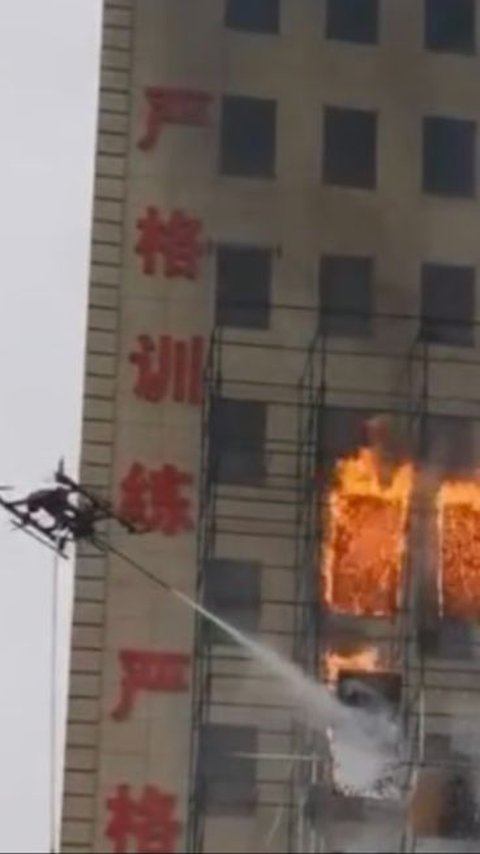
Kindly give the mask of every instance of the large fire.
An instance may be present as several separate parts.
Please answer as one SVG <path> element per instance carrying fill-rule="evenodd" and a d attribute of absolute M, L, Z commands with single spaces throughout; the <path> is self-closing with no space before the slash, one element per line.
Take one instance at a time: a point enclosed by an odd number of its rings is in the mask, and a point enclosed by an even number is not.
<path fill-rule="evenodd" d="M 336 465 L 334 485 L 329 494 L 327 502 L 328 516 L 327 534 L 323 555 L 324 595 L 331 609 L 338 613 L 378 616 L 392 615 L 398 606 L 403 558 L 405 550 L 406 529 L 414 476 L 413 464 L 407 462 L 391 469 L 386 483 L 382 477 L 379 457 L 371 448 L 363 448 L 354 456 L 339 460 Z"/>
<path fill-rule="evenodd" d="M 443 481 L 437 494 L 436 503 L 440 553 L 438 581 L 440 613 L 453 617 L 478 619 L 480 615 L 480 481 Z"/>

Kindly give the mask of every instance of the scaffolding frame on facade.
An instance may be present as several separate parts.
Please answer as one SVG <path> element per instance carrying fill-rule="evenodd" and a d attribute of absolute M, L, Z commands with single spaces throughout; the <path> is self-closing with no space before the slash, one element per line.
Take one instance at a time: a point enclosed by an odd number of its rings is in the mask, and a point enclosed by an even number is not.
<path fill-rule="evenodd" d="M 272 562 L 268 569 L 287 579 L 291 598 L 262 596 L 262 625 L 259 632 L 260 639 L 278 643 L 309 674 L 319 679 L 325 634 L 325 612 L 318 594 L 318 557 L 322 536 L 319 514 L 318 470 L 323 466 L 322 434 L 325 428 L 325 412 L 340 405 L 360 411 L 392 413 L 409 439 L 409 453 L 416 459 L 425 459 L 428 442 L 427 419 L 431 413 L 442 414 L 442 397 L 432 392 L 431 371 L 442 364 L 451 366 L 455 359 L 420 340 L 418 316 L 377 315 L 376 322 L 390 322 L 388 345 L 369 349 L 369 341 L 356 349 L 341 345 L 323 328 L 316 329 L 308 344 L 288 345 L 219 327 L 212 332 L 204 382 L 199 502 L 197 598 L 204 599 L 206 567 L 229 537 L 275 545 L 282 541 L 292 550 L 284 564 Z M 256 807 L 271 813 L 270 830 L 276 826 L 282 837 L 271 850 L 325 851 L 324 825 L 320 813 L 312 812 L 310 794 L 324 791 L 325 762 L 316 734 L 307 725 L 292 718 L 290 703 L 257 701 L 239 699 L 231 684 L 255 683 L 259 674 L 248 674 L 243 653 L 219 648 L 205 629 L 202 618 L 197 616 L 195 627 L 192 699 L 192 729 L 187 826 L 187 851 L 204 851 L 207 810 L 205 783 L 198 771 L 202 761 L 200 729 L 212 719 L 212 712 L 228 709 L 282 718 L 282 727 L 257 726 L 267 740 L 270 735 L 276 745 L 271 758 L 278 757 L 265 777 L 258 773 Z M 281 455 L 289 464 L 279 473 L 267 464 L 266 477 L 252 488 L 242 485 L 234 491 L 219 480 L 216 459 L 220 437 L 214 425 L 217 400 L 231 398 L 260 400 L 268 408 L 288 408 L 294 415 L 288 436 L 266 436 L 264 452 L 267 462 Z M 386 640 L 391 646 L 391 665 L 400 668 L 403 702 L 401 714 L 410 749 L 404 764 L 412 776 L 424 762 L 426 660 L 422 647 L 417 655 L 418 591 L 411 588 L 414 572 L 411 563 L 420 559 L 425 545 L 422 539 L 413 559 L 408 550 L 403 597 L 394 628 L 386 629 Z M 386 366 L 387 386 L 379 391 L 374 382 L 349 386 L 337 380 L 363 359 L 372 369 L 372 376 Z M 417 843 L 409 827 L 407 804 L 399 836 L 398 851 L 415 851 Z M 470 417 L 476 401 L 443 397 L 446 415 L 456 408 Z M 287 358 L 292 364 L 286 380 L 278 382 L 272 364 L 284 365 Z M 460 357 L 461 370 L 478 362 Z M 256 368 L 263 359 L 267 362 L 266 377 Z M 268 762 L 258 761 L 257 770 L 267 768 Z M 278 312 L 291 311 L 294 307 L 280 306 Z M 259 744 L 258 757 L 266 755 Z M 370 376 L 357 368 L 358 376 Z M 414 506 L 422 514 L 421 503 Z"/>

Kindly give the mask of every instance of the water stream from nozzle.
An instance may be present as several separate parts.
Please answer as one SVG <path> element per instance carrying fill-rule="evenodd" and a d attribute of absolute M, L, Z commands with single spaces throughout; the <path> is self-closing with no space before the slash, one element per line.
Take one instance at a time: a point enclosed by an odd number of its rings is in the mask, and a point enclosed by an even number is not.
<path fill-rule="evenodd" d="M 326 685 L 308 675 L 296 664 L 265 644 L 248 636 L 182 591 L 113 546 L 99 541 L 98 545 L 107 549 L 208 621 L 219 628 L 248 653 L 253 660 L 260 664 L 267 673 L 276 678 L 286 696 L 292 715 L 307 723 L 312 730 L 324 733 L 327 728 L 334 728 L 342 744 L 342 750 L 348 754 L 349 773 L 353 787 L 372 786 L 377 778 L 384 773 L 385 764 L 391 762 L 393 749 L 398 737 L 398 730 L 381 706 L 375 713 L 348 706 L 339 700 Z"/>

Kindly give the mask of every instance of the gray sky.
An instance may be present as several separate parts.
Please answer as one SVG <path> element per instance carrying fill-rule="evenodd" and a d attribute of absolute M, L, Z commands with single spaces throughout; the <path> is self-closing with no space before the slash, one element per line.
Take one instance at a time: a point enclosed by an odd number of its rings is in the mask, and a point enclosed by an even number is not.
<path fill-rule="evenodd" d="M 48 477 L 61 453 L 75 466 L 78 455 L 95 127 L 101 0 L 0 0 L 0 88 L 1 110 L 0 155 L 0 382 L 2 409 L 0 420 L 0 482 L 33 486 Z M 3 514 L 0 519 L 0 852 L 41 852 L 49 850 L 49 702 L 51 679 L 52 555 L 19 533 L 10 534 Z M 71 568 L 61 566 L 59 626 L 60 696 L 64 693 Z"/>

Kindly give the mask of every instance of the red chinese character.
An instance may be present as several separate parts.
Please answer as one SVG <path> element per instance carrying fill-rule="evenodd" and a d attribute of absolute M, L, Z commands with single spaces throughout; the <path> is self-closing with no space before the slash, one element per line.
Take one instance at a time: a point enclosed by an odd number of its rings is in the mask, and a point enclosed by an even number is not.
<path fill-rule="evenodd" d="M 212 98 L 210 94 L 194 90 L 154 87 L 146 87 L 145 92 L 148 108 L 145 131 L 137 146 L 143 150 L 151 150 L 159 138 L 164 124 L 175 124 L 202 127 L 206 126 L 210 123 L 209 108 Z"/>
<path fill-rule="evenodd" d="M 157 255 L 161 255 L 164 260 L 164 272 L 167 277 L 183 276 L 192 279 L 196 279 L 199 271 L 199 259 L 203 254 L 204 248 L 199 239 L 202 226 L 200 219 L 187 216 L 183 212 L 176 210 L 172 212 L 168 221 L 163 220 L 156 207 L 148 207 L 146 215 L 137 219 L 137 228 L 140 235 L 135 247 L 135 252 L 143 258 L 143 272 L 147 275 L 155 275 L 157 268 Z"/>
<path fill-rule="evenodd" d="M 164 400 L 169 392 L 175 402 L 189 403 L 193 405 L 200 405 L 202 396 L 202 380 L 204 341 L 202 337 L 196 335 L 189 341 L 173 340 L 171 336 L 163 335 L 159 337 L 157 345 L 149 335 L 138 335 L 139 350 L 131 352 L 128 360 L 137 366 L 138 372 L 134 392 L 137 397 L 153 402 Z"/>
<path fill-rule="evenodd" d="M 136 695 L 140 691 L 174 693 L 188 690 L 187 669 L 189 665 L 189 656 L 181 653 L 154 652 L 131 650 L 121 650 L 119 656 L 123 671 L 121 687 L 121 694 L 118 704 L 112 713 L 112 717 L 118 721 L 126 720 L 132 711 Z"/>
<path fill-rule="evenodd" d="M 143 465 L 137 462 L 132 464 L 129 472 L 121 482 L 121 498 L 119 512 L 120 516 L 149 531 L 160 531 L 167 536 L 175 536 L 181 532 L 192 530 L 193 524 L 190 515 L 190 501 L 182 496 L 182 487 L 191 486 L 193 481 L 192 476 L 169 464 L 158 470 L 147 471 Z"/>
<path fill-rule="evenodd" d="M 107 800 L 107 807 L 111 814 L 106 830 L 106 836 L 111 841 L 115 854 L 124 854 L 131 849 L 130 845 L 133 840 L 135 846 L 134 851 L 140 854 L 171 854 L 175 851 L 181 826 L 175 819 L 177 800 L 175 796 L 165 793 L 153 786 L 145 786 L 141 796 L 137 801 L 132 797 L 130 785 L 117 785 L 116 793 Z"/>

